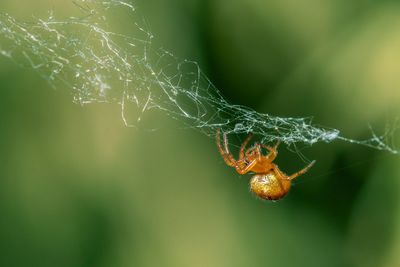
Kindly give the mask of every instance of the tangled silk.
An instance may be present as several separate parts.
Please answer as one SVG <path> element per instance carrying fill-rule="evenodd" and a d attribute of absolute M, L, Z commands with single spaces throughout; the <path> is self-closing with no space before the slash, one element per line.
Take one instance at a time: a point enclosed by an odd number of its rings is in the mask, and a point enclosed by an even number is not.
<path fill-rule="evenodd" d="M 340 135 L 338 130 L 314 126 L 310 118 L 283 118 L 260 113 L 247 107 L 228 103 L 217 89 L 201 70 L 196 62 L 179 59 L 167 51 L 152 46 L 153 36 L 138 18 L 133 5 L 127 1 L 106 0 L 74 1 L 78 14 L 64 19 L 57 19 L 51 14 L 47 19 L 35 19 L 29 22 L 21 22 L 6 14 L 0 14 L 0 54 L 25 67 L 32 68 L 56 88 L 67 88 L 72 94 L 75 102 L 82 104 L 97 102 L 117 103 L 121 106 L 122 116 L 126 125 L 133 125 L 141 118 L 142 114 L 150 110 L 158 110 L 182 122 L 190 128 L 195 128 L 210 136 L 214 135 L 217 128 L 227 133 L 253 133 L 259 136 L 263 142 L 272 142 L 279 140 L 289 145 L 297 143 L 313 144 L 317 142 L 330 142 L 337 139 L 369 146 L 394 153 L 399 152 L 384 143 L 386 135 L 380 136 L 373 134 L 371 139 L 360 141 L 345 138 Z M 133 30 L 127 34 L 118 32 L 118 27 L 112 27 L 110 21 L 122 14 L 126 15 L 132 23 Z M 135 111 L 133 116 L 127 116 L 127 109 Z"/>

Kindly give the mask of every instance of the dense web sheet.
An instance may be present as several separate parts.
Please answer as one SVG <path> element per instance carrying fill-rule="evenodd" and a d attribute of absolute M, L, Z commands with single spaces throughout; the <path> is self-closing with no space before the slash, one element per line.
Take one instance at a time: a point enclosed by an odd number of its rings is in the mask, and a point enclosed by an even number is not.
<path fill-rule="evenodd" d="M 314 126 L 311 118 L 283 118 L 260 113 L 248 107 L 228 103 L 217 89 L 201 70 L 196 62 L 179 59 L 167 51 L 152 46 L 153 36 L 142 21 L 136 14 L 134 7 L 130 2 L 113 0 L 81 0 L 74 2 L 77 7 L 78 15 L 64 19 L 56 19 L 51 13 L 47 19 L 34 19 L 29 22 L 21 22 L 7 14 L 0 14 L 0 53 L 21 65 L 35 70 L 55 88 L 69 88 L 76 102 L 82 104 L 98 102 L 117 103 L 121 106 L 122 118 L 127 126 L 134 126 L 142 118 L 142 114 L 152 110 L 158 110 L 182 122 L 190 128 L 196 128 L 212 137 L 219 127 L 225 132 L 238 134 L 251 132 L 259 136 L 263 142 L 272 142 L 279 139 L 289 145 L 300 143 L 311 145 L 317 142 L 330 142 L 337 139 L 369 146 L 394 153 L 398 152 L 384 142 L 390 131 L 381 136 L 373 134 L 371 139 L 360 141 L 345 138 L 340 135 L 338 130 Z M 122 12 L 130 18 L 133 30 L 128 33 L 121 33 L 110 23 Z"/>

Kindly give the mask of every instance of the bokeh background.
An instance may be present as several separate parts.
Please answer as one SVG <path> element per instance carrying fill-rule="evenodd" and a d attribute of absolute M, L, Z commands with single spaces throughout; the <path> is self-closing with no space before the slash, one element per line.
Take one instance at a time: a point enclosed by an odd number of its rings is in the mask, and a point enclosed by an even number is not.
<path fill-rule="evenodd" d="M 157 131 L 128 128 L 123 124 L 119 105 L 95 104 L 84 106 L 73 104 L 68 88 L 53 89 L 31 70 L 21 68 L 6 58 L 0 58 L 0 266 L 122 266 L 308 266 L 400 266 L 400 156 L 346 143 L 319 144 L 301 149 L 301 155 L 282 146 L 277 161 L 282 170 L 291 173 L 305 165 L 304 157 L 317 160 L 315 167 L 297 181 L 287 197 L 277 202 L 261 201 L 248 192 L 248 176 L 241 176 L 225 165 L 217 151 L 214 140 L 161 114 L 145 118 L 151 125 L 163 124 Z M 158 43 L 180 57 L 198 61 L 204 71 L 230 102 L 249 106 L 261 112 L 282 116 L 314 116 L 314 123 L 340 129 L 345 136 L 360 139 L 369 137 L 368 122 L 378 130 L 400 115 L 400 1 L 276 0 L 267 1 L 255 0 L 137 0 L 135 4 L 139 14 L 145 17 Z M 58 15 L 65 15 L 77 7 L 65 0 L 44 0 L 26 1 L 1 0 L 0 11 L 25 19 L 46 16 L 51 8 Z M 243 136 L 231 136 L 232 143 L 239 145 Z M 394 134 L 393 141 L 399 140 L 399 134 Z"/>

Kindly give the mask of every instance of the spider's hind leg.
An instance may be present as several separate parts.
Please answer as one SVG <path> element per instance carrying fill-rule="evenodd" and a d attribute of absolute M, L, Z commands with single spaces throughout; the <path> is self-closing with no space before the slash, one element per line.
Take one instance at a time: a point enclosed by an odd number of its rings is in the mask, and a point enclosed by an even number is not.
<path fill-rule="evenodd" d="M 295 173 L 290 176 L 289 176 L 285 179 L 292 180 L 301 175 L 305 173 L 314 165 L 316 161 L 314 161 L 316 160 L 312 161 L 309 165 L 305 167 L 301 170 Z"/>

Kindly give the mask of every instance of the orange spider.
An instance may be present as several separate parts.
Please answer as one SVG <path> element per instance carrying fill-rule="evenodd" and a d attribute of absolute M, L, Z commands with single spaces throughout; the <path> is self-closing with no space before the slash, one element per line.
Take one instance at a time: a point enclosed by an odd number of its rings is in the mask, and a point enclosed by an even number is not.
<path fill-rule="evenodd" d="M 315 161 L 313 161 L 307 166 L 301 170 L 289 176 L 288 176 L 281 171 L 276 164 L 272 163 L 278 154 L 277 149 L 279 141 L 272 147 L 262 144 L 257 143 L 252 147 L 246 150 L 246 147 L 252 137 L 251 133 L 240 147 L 239 159 L 235 160 L 228 148 L 228 141 L 226 133 L 223 134 L 224 144 L 224 149 L 221 145 L 220 136 L 220 129 L 217 129 L 216 138 L 218 149 L 224 160 L 227 165 L 235 168 L 239 174 L 245 174 L 249 172 L 255 173 L 250 180 L 250 190 L 254 192 L 259 198 L 270 200 L 278 200 L 285 196 L 290 190 L 292 180 L 306 172 L 314 165 Z M 262 147 L 269 151 L 269 155 L 262 155 L 261 150 Z"/>

